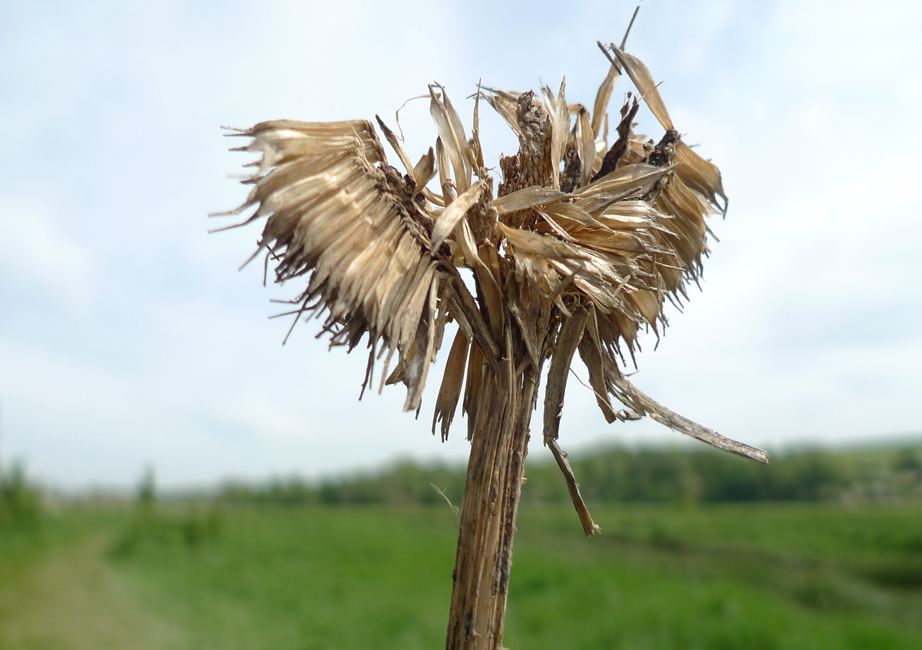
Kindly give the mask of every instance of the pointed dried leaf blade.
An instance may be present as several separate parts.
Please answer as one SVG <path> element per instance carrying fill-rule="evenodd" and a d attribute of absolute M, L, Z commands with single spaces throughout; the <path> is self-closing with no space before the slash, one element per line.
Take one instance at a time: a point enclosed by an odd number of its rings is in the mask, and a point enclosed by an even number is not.
<path fill-rule="evenodd" d="M 410 176 L 416 180 L 413 166 L 409 157 L 405 151 L 394 133 L 388 128 L 380 117 L 376 115 L 376 120 L 384 133 L 385 137 L 396 153 Z"/>
<path fill-rule="evenodd" d="M 558 335 L 548 374 L 548 381 L 545 395 L 544 418 L 544 440 L 546 444 L 558 437 L 560 418 L 564 400 L 567 378 L 574 354 L 582 337 L 588 317 L 588 311 L 580 306 L 564 323 Z"/>
<path fill-rule="evenodd" d="M 721 209 L 725 210 L 727 199 L 723 189 L 721 176 L 719 168 L 711 162 L 700 157 L 696 152 L 683 142 L 680 142 L 676 149 L 677 158 L 681 164 L 678 168 L 677 173 L 687 186 L 703 195 L 711 204 L 720 206 L 715 197 L 719 196 L 724 199 L 724 205 Z"/>
<path fill-rule="evenodd" d="M 499 216 L 564 199 L 573 196 L 554 189 L 537 186 L 530 186 L 494 199 L 492 205 Z"/>
<path fill-rule="evenodd" d="M 421 157 L 413 169 L 412 176 L 417 184 L 417 192 L 421 192 L 437 173 L 433 148 L 429 147 L 428 153 Z"/>
<path fill-rule="evenodd" d="M 460 119 L 448 100 L 444 90 L 440 88 L 442 97 L 438 96 L 435 90 L 436 86 L 430 86 L 430 112 L 443 144 L 450 159 L 454 173 L 454 180 L 459 190 L 463 192 L 470 187 L 472 174 L 470 162 L 471 156 L 468 152 L 469 146 L 464 134 Z"/>
<path fill-rule="evenodd" d="M 516 135 L 521 135 L 521 130 L 516 117 L 516 111 L 518 98 L 521 93 L 509 93 L 490 88 L 485 87 L 481 90 L 485 91 L 484 97 L 490 105 L 504 120 Z"/>
<path fill-rule="evenodd" d="M 598 179 L 576 192 L 579 196 L 588 197 L 601 193 L 639 197 L 649 192 L 660 179 L 675 170 L 676 166 L 664 167 L 658 167 L 641 162 L 621 167 L 614 171 Z"/>
<path fill-rule="evenodd" d="M 699 440 L 717 448 L 767 464 L 769 455 L 764 451 L 727 438 L 714 431 L 701 426 L 681 416 L 662 406 L 643 393 L 619 373 L 610 373 L 608 378 L 614 389 L 611 393 L 622 403 L 642 413 L 647 413 L 650 417 L 674 430 Z"/>
<path fill-rule="evenodd" d="M 583 107 L 582 106 L 577 114 L 575 139 L 577 144 L 577 150 L 580 160 L 580 176 L 579 187 L 585 186 L 589 182 L 593 175 L 593 167 L 597 154 L 595 144 L 595 139 L 590 121 L 589 112 Z"/>
<path fill-rule="evenodd" d="M 551 164 L 553 188 L 560 189 L 560 167 L 570 136 L 570 127 L 569 112 L 565 97 L 565 86 L 566 82 L 565 77 L 561 83 L 556 101 L 551 94 L 548 103 L 553 102 L 553 110 L 549 111 L 552 122 L 551 143 Z"/>
<path fill-rule="evenodd" d="M 618 59 L 624 67 L 649 108 L 664 129 L 669 130 L 674 129 L 673 123 L 657 88 L 647 68 L 638 58 L 626 53 L 612 43 L 611 47 Z"/>
<path fill-rule="evenodd" d="M 600 86 L 594 103 L 592 117 L 592 130 L 594 138 L 599 138 L 601 134 L 602 126 L 606 116 L 607 110 L 614 87 L 621 75 L 620 71 L 613 65 L 611 65 L 605 78 Z"/>
<path fill-rule="evenodd" d="M 432 236 L 433 250 L 437 250 L 448 236 L 449 236 L 471 207 L 477 203 L 483 188 L 483 181 L 477 181 L 470 188 L 455 199 L 438 217 L 433 228 Z"/>
<path fill-rule="evenodd" d="M 605 380 L 605 374 L 601 354 L 592 338 L 584 336 L 580 342 L 578 347 L 581 358 L 588 370 L 590 382 L 599 407 L 608 423 L 614 422 L 617 416 L 609 398 Z"/>
<path fill-rule="evenodd" d="M 433 434 L 437 423 L 441 420 L 441 437 L 443 441 L 447 440 L 451 423 L 453 419 L 460 396 L 463 383 L 470 339 L 460 327 L 455 336 L 446 364 L 442 382 L 436 403 L 432 426 Z"/>

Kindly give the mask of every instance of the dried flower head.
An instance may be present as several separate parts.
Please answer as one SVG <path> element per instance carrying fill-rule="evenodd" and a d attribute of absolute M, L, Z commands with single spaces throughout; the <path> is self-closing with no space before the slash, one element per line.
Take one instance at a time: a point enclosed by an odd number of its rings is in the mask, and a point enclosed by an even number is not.
<path fill-rule="evenodd" d="M 233 133 L 253 140 L 239 150 L 261 154 L 253 174 L 242 182 L 254 186 L 244 204 L 226 215 L 257 208 L 243 224 L 268 217 L 256 255 L 263 251 L 276 262 L 277 283 L 310 273 L 308 284 L 297 300 L 297 315 L 322 316 L 332 344 L 354 348 L 367 333 L 370 350 L 366 386 L 376 361 L 386 354 L 384 377 L 396 350 L 399 364 L 388 382 L 403 381 L 408 388 L 405 410 L 418 409 L 428 368 L 440 347 L 445 326 L 451 320 L 459 324 L 435 409 L 446 438 L 467 365 L 468 385 L 465 407 L 471 416 L 470 436 L 477 430 L 479 400 L 472 395 L 483 374 L 494 370 L 484 356 L 496 358 L 505 317 L 513 316 L 533 365 L 553 356 L 544 436 L 555 439 L 569 359 L 577 349 L 589 369 L 592 387 L 607 421 L 634 419 L 646 413 L 676 429 L 727 450 L 762 459 L 762 454 L 686 422 L 642 395 L 622 376 L 623 348 L 633 357 L 639 329 L 649 326 L 657 335 L 665 324 L 664 301 L 686 299 L 685 283 L 696 281 L 707 246 L 707 215 L 727 210 L 718 167 L 696 154 L 676 131 L 649 71 L 638 59 L 611 44 L 612 68 L 599 90 L 592 115 L 584 105 L 567 103 L 564 82 L 556 94 L 544 86 L 541 95 L 480 89 L 475 102 L 473 136 L 468 140 L 458 115 L 443 88 L 430 85 L 430 109 L 439 135 L 433 147 L 414 164 L 392 131 L 378 118 L 378 124 L 406 170 L 404 175 L 389 165 L 374 126 L 367 121 L 308 123 L 285 120 L 267 122 Z M 479 100 L 482 96 L 504 119 L 519 138 L 519 153 L 499 159 L 503 178 L 497 190 L 484 164 L 478 129 Z M 612 146 L 607 146 L 607 103 L 623 65 L 639 94 L 627 93 Z M 657 144 L 633 133 L 640 96 L 666 131 Z M 482 303 L 478 306 L 466 289 L 456 267 L 472 268 Z M 552 332 L 542 344 L 536 341 L 534 324 L 540 321 Z M 618 411 L 610 404 L 610 394 L 628 408 Z M 429 187 L 438 175 L 438 191 Z"/>
<path fill-rule="evenodd" d="M 372 383 L 376 364 L 383 360 L 380 384 L 402 382 L 408 387 L 404 410 L 418 410 L 429 367 L 441 347 L 447 323 L 458 323 L 435 404 L 433 426 L 445 440 L 459 403 L 468 417 L 468 439 L 472 441 L 449 626 L 449 647 L 499 647 L 511 559 L 511 548 L 530 425 L 544 362 L 550 360 L 544 404 L 544 439 L 562 469 L 586 535 L 596 530 L 557 436 L 570 364 L 577 351 L 588 369 L 590 385 L 607 421 L 638 419 L 645 414 L 673 429 L 730 452 L 767 462 L 766 453 L 729 439 L 673 413 L 637 390 L 622 372 L 626 351 L 633 360 L 639 330 L 649 328 L 658 336 L 665 325 L 664 304 L 687 299 L 686 284 L 697 281 L 708 238 L 707 216 L 727 209 L 719 168 L 699 156 L 681 138 L 645 65 L 618 47 L 598 44 L 612 63 L 591 110 L 567 101 L 564 87 L 521 93 L 479 87 L 474 104 L 473 129 L 470 139 L 443 87 L 429 86 L 430 111 L 438 133 L 433 146 L 414 164 L 392 131 L 378 118 L 378 127 L 401 161 L 405 174 L 390 166 L 374 124 L 360 120 L 320 123 L 272 120 L 232 134 L 251 139 L 241 150 L 261 154 L 245 184 L 253 186 L 245 203 L 227 215 L 256 209 L 241 225 L 267 218 L 255 256 L 265 251 L 279 283 L 308 276 L 293 313 L 321 319 L 332 344 L 354 349 L 367 335 L 368 363 L 363 389 Z M 500 159 L 501 182 L 497 186 L 485 165 L 479 134 L 480 99 L 487 101 L 518 137 L 519 152 Z M 607 105 L 622 70 L 627 71 L 638 93 L 628 92 L 609 147 Z M 666 131 L 658 142 L 638 136 L 633 129 L 642 100 Z M 459 269 L 471 270 L 475 292 L 466 286 Z"/>

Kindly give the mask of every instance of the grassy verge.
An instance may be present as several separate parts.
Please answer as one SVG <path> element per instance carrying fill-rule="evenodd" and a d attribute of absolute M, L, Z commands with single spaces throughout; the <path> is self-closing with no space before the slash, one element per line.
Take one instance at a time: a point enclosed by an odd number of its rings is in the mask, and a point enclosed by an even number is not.
<path fill-rule="evenodd" d="M 457 531 L 457 517 L 445 506 L 435 508 L 309 507 L 238 507 L 218 513 L 185 509 L 163 510 L 141 522 L 136 513 L 107 516 L 78 514 L 58 531 L 52 521 L 43 550 L 12 563 L 0 541 L 0 648 L 161 648 L 182 649 L 430 648 L 443 646 Z M 591 508 L 603 534 L 586 540 L 569 507 L 532 505 L 521 511 L 504 645 L 513 648 L 922 648 L 922 506 L 849 509 L 832 505 L 785 505 L 713 506 L 688 509 L 666 506 L 607 505 Z M 30 643 L 10 637 L 10 621 L 33 631 Z M 4 581 L 2 566 L 28 567 Z"/>
<path fill-rule="evenodd" d="M 693 510 L 663 507 L 601 507 L 592 512 L 603 528 L 602 536 L 584 541 L 566 529 L 572 516 L 556 509 L 534 509 L 523 513 L 509 612 L 507 645 L 519 647 L 730 648 L 914 648 L 922 642 L 922 591 L 913 579 L 890 578 L 915 574 L 922 556 L 912 541 L 922 530 L 920 508 L 846 510 L 836 506 L 762 504 L 754 506 L 718 506 Z"/>
<path fill-rule="evenodd" d="M 147 650 L 180 646 L 178 631 L 148 608 L 138 604 L 129 591 L 124 579 L 105 558 L 113 536 L 124 524 L 124 516 L 108 512 L 81 510 L 58 516 L 46 516 L 40 528 L 4 532 L 0 537 L 0 647 L 4 650 L 103 650 L 119 648 Z"/>
<path fill-rule="evenodd" d="M 449 511 L 395 511 L 378 508 L 311 508 L 238 509 L 226 515 L 219 536 L 194 547 L 177 543 L 148 543 L 116 561 L 144 600 L 188 632 L 189 648 L 205 649 L 362 648 L 432 648 L 444 643 L 443 638 L 455 544 L 454 515 Z"/>

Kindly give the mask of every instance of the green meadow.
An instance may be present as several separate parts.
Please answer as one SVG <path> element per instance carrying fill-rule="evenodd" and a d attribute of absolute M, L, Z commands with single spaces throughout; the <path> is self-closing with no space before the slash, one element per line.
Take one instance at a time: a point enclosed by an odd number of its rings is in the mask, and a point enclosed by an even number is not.
<path fill-rule="evenodd" d="M 72 505 L 48 512 L 36 526 L 0 531 L 0 650 L 87 649 L 305 650 L 312 648 L 439 648 L 444 641 L 458 518 L 448 505 L 251 505 L 205 501 L 194 503 Z M 505 639 L 508 648 L 631 648 L 682 649 L 922 648 L 922 504 L 906 505 L 756 502 L 743 504 L 589 504 L 602 533 L 587 540 L 568 504 L 526 504 L 520 512 Z"/>

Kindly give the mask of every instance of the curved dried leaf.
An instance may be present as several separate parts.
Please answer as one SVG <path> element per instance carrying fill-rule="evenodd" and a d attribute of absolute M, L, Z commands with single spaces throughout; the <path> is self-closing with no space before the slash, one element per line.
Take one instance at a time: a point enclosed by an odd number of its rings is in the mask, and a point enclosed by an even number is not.
<path fill-rule="evenodd" d="M 548 101 L 553 103 L 549 112 L 552 127 L 551 136 L 551 165 L 553 189 L 560 189 L 560 166 L 570 138 L 570 123 L 569 112 L 565 97 L 565 77 L 561 83 L 558 95 L 555 101 L 552 95 Z"/>
<path fill-rule="evenodd" d="M 483 188 L 482 180 L 477 182 L 455 199 L 437 218 L 432 233 L 433 250 L 436 250 L 452 232 L 471 207 L 477 203 Z"/>
<path fill-rule="evenodd" d="M 394 133 L 388 128 L 380 117 L 377 114 L 375 117 L 387 140 L 397 154 L 409 175 L 419 184 L 416 178 L 413 166 L 409 157 L 405 151 Z"/>
<path fill-rule="evenodd" d="M 646 194 L 666 175 L 673 172 L 676 166 L 659 167 L 642 163 L 636 163 L 621 167 L 589 184 L 575 193 L 581 197 L 590 197 L 601 193 L 617 195 L 623 198 L 637 198 Z"/>
<path fill-rule="evenodd" d="M 590 382 L 599 407 L 608 423 L 614 422 L 617 418 L 617 414 L 610 402 L 605 377 L 605 372 L 602 363 L 602 354 L 591 337 L 584 336 L 579 343 L 578 349 L 582 360 L 588 369 Z"/>
<path fill-rule="evenodd" d="M 493 200 L 492 204 L 498 216 L 561 200 L 572 196 L 555 189 L 536 186 L 530 186 L 521 190 L 515 191 Z"/>
<path fill-rule="evenodd" d="M 612 43 L 611 47 L 612 50 L 625 69 L 644 100 L 660 124 L 667 130 L 673 130 L 674 126 L 658 90 L 647 68 L 638 58 L 623 51 Z"/>
<path fill-rule="evenodd" d="M 448 99 L 447 95 L 441 87 L 430 85 L 430 112 L 452 165 L 454 173 L 454 180 L 458 189 L 463 192 L 471 186 L 472 176 L 471 162 L 472 156 L 459 116 Z M 441 92 L 441 98 L 434 89 L 438 87 Z"/>
<path fill-rule="evenodd" d="M 676 148 L 676 155 L 680 165 L 677 170 L 678 175 L 688 187 L 698 192 L 712 204 L 719 207 L 722 211 L 726 211 L 727 198 L 723 189 L 721 175 L 717 166 L 701 157 L 684 142 L 680 142 Z M 724 199 L 724 206 L 720 206 L 716 199 L 717 195 Z"/>
<path fill-rule="evenodd" d="M 613 395 L 624 404 L 642 414 L 646 413 L 652 418 L 674 430 L 699 440 L 717 448 L 767 464 L 769 455 L 764 451 L 725 437 L 712 430 L 701 426 L 677 414 L 657 403 L 639 390 L 619 373 L 609 375 Z"/>
<path fill-rule="evenodd" d="M 593 167 L 597 154 L 594 135 L 588 111 L 582 105 L 577 115 L 575 136 L 577 151 L 580 161 L 580 175 L 579 188 L 588 184 L 593 175 Z"/>
<path fill-rule="evenodd" d="M 607 115 L 607 110 L 613 90 L 617 82 L 621 75 L 621 72 L 613 63 L 609 68 L 606 76 L 599 88 L 596 97 L 593 108 L 592 119 L 592 131 L 595 139 L 600 138 L 603 123 Z"/>
<path fill-rule="evenodd" d="M 416 183 L 416 192 L 422 192 L 437 172 L 433 148 L 431 146 L 426 154 L 422 156 L 414 167 L 411 175 Z"/>
<path fill-rule="evenodd" d="M 517 119 L 516 114 L 518 99 L 521 93 L 513 92 L 505 92 L 483 86 L 482 90 L 490 94 L 484 94 L 485 98 L 490 105 L 506 122 L 516 135 L 521 135 L 521 131 Z"/>
<path fill-rule="evenodd" d="M 372 125 L 366 121 L 319 123 L 277 121 L 260 124 L 240 134 L 254 139 L 244 150 L 263 153 L 255 174 L 244 182 L 255 184 L 247 200 L 236 212 L 257 206 L 253 218 L 268 216 L 257 253 L 268 247 L 279 261 L 275 272 L 278 283 L 310 272 L 310 283 L 299 299 L 302 311 L 315 314 L 328 311 L 323 330 L 330 333 L 332 344 L 354 347 L 366 332 L 373 343 L 382 338 L 390 353 L 397 349 L 406 366 L 416 368 L 432 354 L 428 342 L 434 340 L 431 297 L 438 284 L 426 216 L 413 209 L 398 173 L 389 167 Z M 408 375 L 408 408 L 414 408 L 425 380 L 425 370 Z"/>
<path fill-rule="evenodd" d="M 441 421 L 441 441 L 447 440 L 451 423 L 459 400 L 464 377 L 470 339 L 461 327 L 457 332 L 447 359 L 442 381 L 435 408 L 432 427 L 433 433 L 438 422 Z"/>

